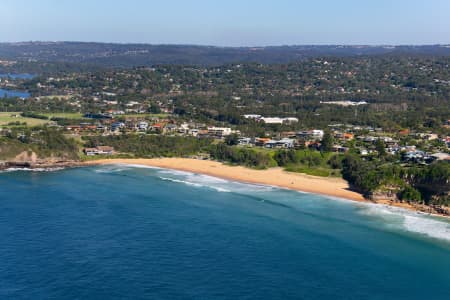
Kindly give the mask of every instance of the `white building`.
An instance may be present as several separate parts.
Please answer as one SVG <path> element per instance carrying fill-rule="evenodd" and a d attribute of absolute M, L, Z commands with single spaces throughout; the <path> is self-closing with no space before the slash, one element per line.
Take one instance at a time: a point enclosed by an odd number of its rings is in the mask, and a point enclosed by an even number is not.
<path fill-rule="evenodd" d="M 190 129 L 189 131 L 189 135 L 196 137 L 197 137 L 197 136 L 199 132 L 199 130 L 197 129 Z"/>
<path fill-rule="evenodd" d="M 282 123 L 288 124 L 293 123 L 297 123 L 299 122 L 298 118 L 292 117 L 283 118 L 277 117 L 262 117 L 259 119 L 263 121 L 267 124 L 284 124 Z"/>
<path fill-rule="evenodd" d="M 267 124 L 283 124 L 283 119 L 278 117 L 262 117 L 261 120 L 265 122 Z"/>
<path fill-rule="evenodd" d="M 240 138 L 239 141 L 239 145 L 251 145 L 252 141 L 252 139 L 247 137 L 243 138 Z"/>
<path fill-rule="evenodd" d="M 141 120 L 138 124 L 138 129 L 144 131 L 146 131 L 148 128 L 148 124 L 149 126 L 148 122 L 142 121 Z"/>
<path fill-rule="evenodd" d="M 280 140 L 271 140 L 267 142 L 266 142 L 264 146 L 267 148 L 294 148 L 295 142 L 295 140 L 293 139 L 284 138 Z"/>
<path fill-rule="evenodd" d="M 185 134 L 189 132 L 189 124 L 187 123 L 183 123 L 179 126 L 178 130 L 180 133 L 184 133 Z"/>
<path fill-rule="evenodd" d="M 316 129 L 312 130 L 311 131 L 311 135 L 313 138 L 321 140 L 322 139 L 324 135 L 324 131 L 323 130 L 319 130 Z"/>
<path fill-rule="evenodd" d="M 292 117 L 287 117 L 289 118 L 284 118 L 283 121 L 285 123 L 297 123 L 299 122 L 298 118 Z"/>
<path fill-rule="evenodd" d="M 223 127 L 208 127 L 208 134 L 220 137 L 227 136 L 231 134 L 232 134 L 232 132 L 231 128 Z"/>
<path fill-rule="evenodd" d="M 256 114 L 247 114 L 242 116 L 245 118 L 248 119 L 259 119 L 263 116 Z"/>

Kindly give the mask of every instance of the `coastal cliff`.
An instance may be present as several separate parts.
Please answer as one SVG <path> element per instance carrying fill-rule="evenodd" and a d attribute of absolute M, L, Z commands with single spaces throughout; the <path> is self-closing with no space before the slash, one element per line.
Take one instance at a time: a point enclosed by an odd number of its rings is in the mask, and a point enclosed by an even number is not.
<path fill-rule="evenodd" d="M 69 159 L 66 157 L 59 157 L 55 156 L 47 157 L 39 157 L 37 153 L 33 151 L 23 151 L 11 159 L 0 161 L 0 170 L 4 169 L 15 168 L 26 168 L 30 169 L 45 168 L 54 168 L 71 167 L 78 166 L 82 163 L 79 160 Z"/>

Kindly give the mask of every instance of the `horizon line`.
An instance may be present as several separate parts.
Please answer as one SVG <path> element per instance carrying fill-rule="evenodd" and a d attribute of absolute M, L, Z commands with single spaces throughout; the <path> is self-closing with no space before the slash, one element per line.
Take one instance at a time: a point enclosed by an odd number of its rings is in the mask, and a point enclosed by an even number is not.
<path fill-rule="evenodd" d="M 29 41 L 13 41 L 15 42 L 7 41 L 0 41 L 0 44 L 9 44 L 13 45 L 24 44 L 59 44 L 64 43 L 97 44 L 105 44 L 128 45 L 164 46 L 189 46 L 204 47 L 227 48 L 258 48 L 281 47 L 317 46 L 332 46 L 355 47 L 403 47 L 438 46 L 450 47 L 450 43 L 425 43 L 421 44 L 417 43 L 400 44 L 378 43 L 345 43 L 341 44 L 337 43 L 316 43 L 294 44 L 278 44 L 256 45 L 229 46 L 208 44 L 186 43 L 161 43 L 139 42 L 116 42 L 94 41 L 61 40 L 50 41 L 38 40 L 31 40 Z"/>

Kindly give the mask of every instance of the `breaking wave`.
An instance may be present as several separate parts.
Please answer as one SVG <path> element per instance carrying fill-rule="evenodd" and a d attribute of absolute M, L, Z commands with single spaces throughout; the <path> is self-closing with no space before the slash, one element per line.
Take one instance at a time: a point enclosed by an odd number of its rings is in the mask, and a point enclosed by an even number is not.
<path fill-rule="evenodd" d="M 231 191 L 224 188 L 218 187 L 216 186 L 206 185 L 194 182 L 189 182 L 191 181 L 177 179 L 165 177 L 158 177 L 161 179 L 165 181 L 169 181 L 177 183 L 180 183 L 192 186 L 199 187 L 206 187 L 211 188 L 219 192 L 231 192 Z"/>
<path fill-rule="evenodd" d="M 385 226 L 391 229 L 398 229 L 419 234 L 433 238 L 450 241 L 450 223 L 447 219 L 427 215 L 422 213 L 410 211 L 402 208 L 392 207 L 376 204 L 363 204 L 360 213 L 366 215 L 375 216 L 384 220 Z"/>
<path fill-rule="evenodd" d="M 62 167 L 55 167 L 53 168 L 8 168 L 0 171 L 0 173 L 15 172 L 53 172 L 58 171 L 66 169 Z"/>
<path fill-rule="evenodd" d="M 206 187 L 211 188 L 219 192 L 249 193 L 267 192 L 275 190 L 275 188 L 270 186 L 251 184 L 237 182 L 216 177 L 212 176 L 182 171 L 162 169 L 157 172 L 163 180 L 168 180 L 179 183 L 183 183 L 189 185 L 199 187 Z"/>
<path fill-rule="evenodd" d="M 329 199 L 350 205 L 357 205 L 360 214 L 376 217 L 383 220 L 382 226 L 388 230 L 410 232 L 437 239 L 450 241 L 450 222 L 447 220 L 411 211 L 401 208 L 369 203 L 354 203 L 342 198 L 325 196 Z M 242 183 L 201 174 L 155 167 L 129 164 L 117 164 L 100 167 L 94 171 L 98 173 L 113 173 L 127 171 L 137 168 L 155 170 L 150 175 L 156 175 L 160 180 L 183 184 L 197 188 L 207 188 L 212 189 L 218 192 L 258 195 L 262 195 L 266 196 L 268 192 L 275 192 L 281 190 L 276 187 L 246 183 Z M 310 194 L 305 192 L 296 192 L 303 195 Z"/>

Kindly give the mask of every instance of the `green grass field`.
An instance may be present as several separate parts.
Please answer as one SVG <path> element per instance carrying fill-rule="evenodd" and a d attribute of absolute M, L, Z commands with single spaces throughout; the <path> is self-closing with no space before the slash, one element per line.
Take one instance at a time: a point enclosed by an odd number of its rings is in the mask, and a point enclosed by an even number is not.
<path fill-rule="evenodd" d="M 49 122 L 50 121 L 39 119 L 22 117 L 20 112 L 0 112 L 0 126 L 7 126 L 8 124 L 9 123 L 14 122 L 18 122 L 22 123 L 24 122 L 29 126 L 36 126 L 45 124 Z"/>
<path fill-rule="evenodd" d="M 83 114 L 81 113 L 42 113 L 38 113 L 40 114 L 48 117 L 49 119 L 53 118 L 57 118 L 74 119 L 81 119 L 83 118 Z"/>
<path fill-rule="evenodd" d="M 129 114 L 119 115 L 116 117 L 122 117 L 139 118 L 147 118 L 145 117 L 152 118 L 152 117 L 159 118 L 167 118 L 169 114 L 164 114 L 166 113 L 157 114 L 146 113 L 142 114 Z"/>
<path fill-rule="evenodd" d="M 59 112 L 57 113 L 38 113 L 38 114 L 46 116 L 50 118 L 56 118 L 75 119 L 83 119 L 83 114 L 81 113 L 65 113 Z M 117 115 L 116 118 L 124 117 L 135 118 L 150 118 L 152 117 L 165 118 L 169 115 L 167 114 L 154 114 L 147 113 L 143 114 L 131 114 Z"/>
<path fill-rule="evenodd" d="M 310 167 L 302 165 L 296 165 L 292 166 L 285 167 L 285 171 L 299 173 L 301 173 L 314 176 L 327 177 L 341 177 L 340 171 L 327 168 L 315 167 Z"/>

